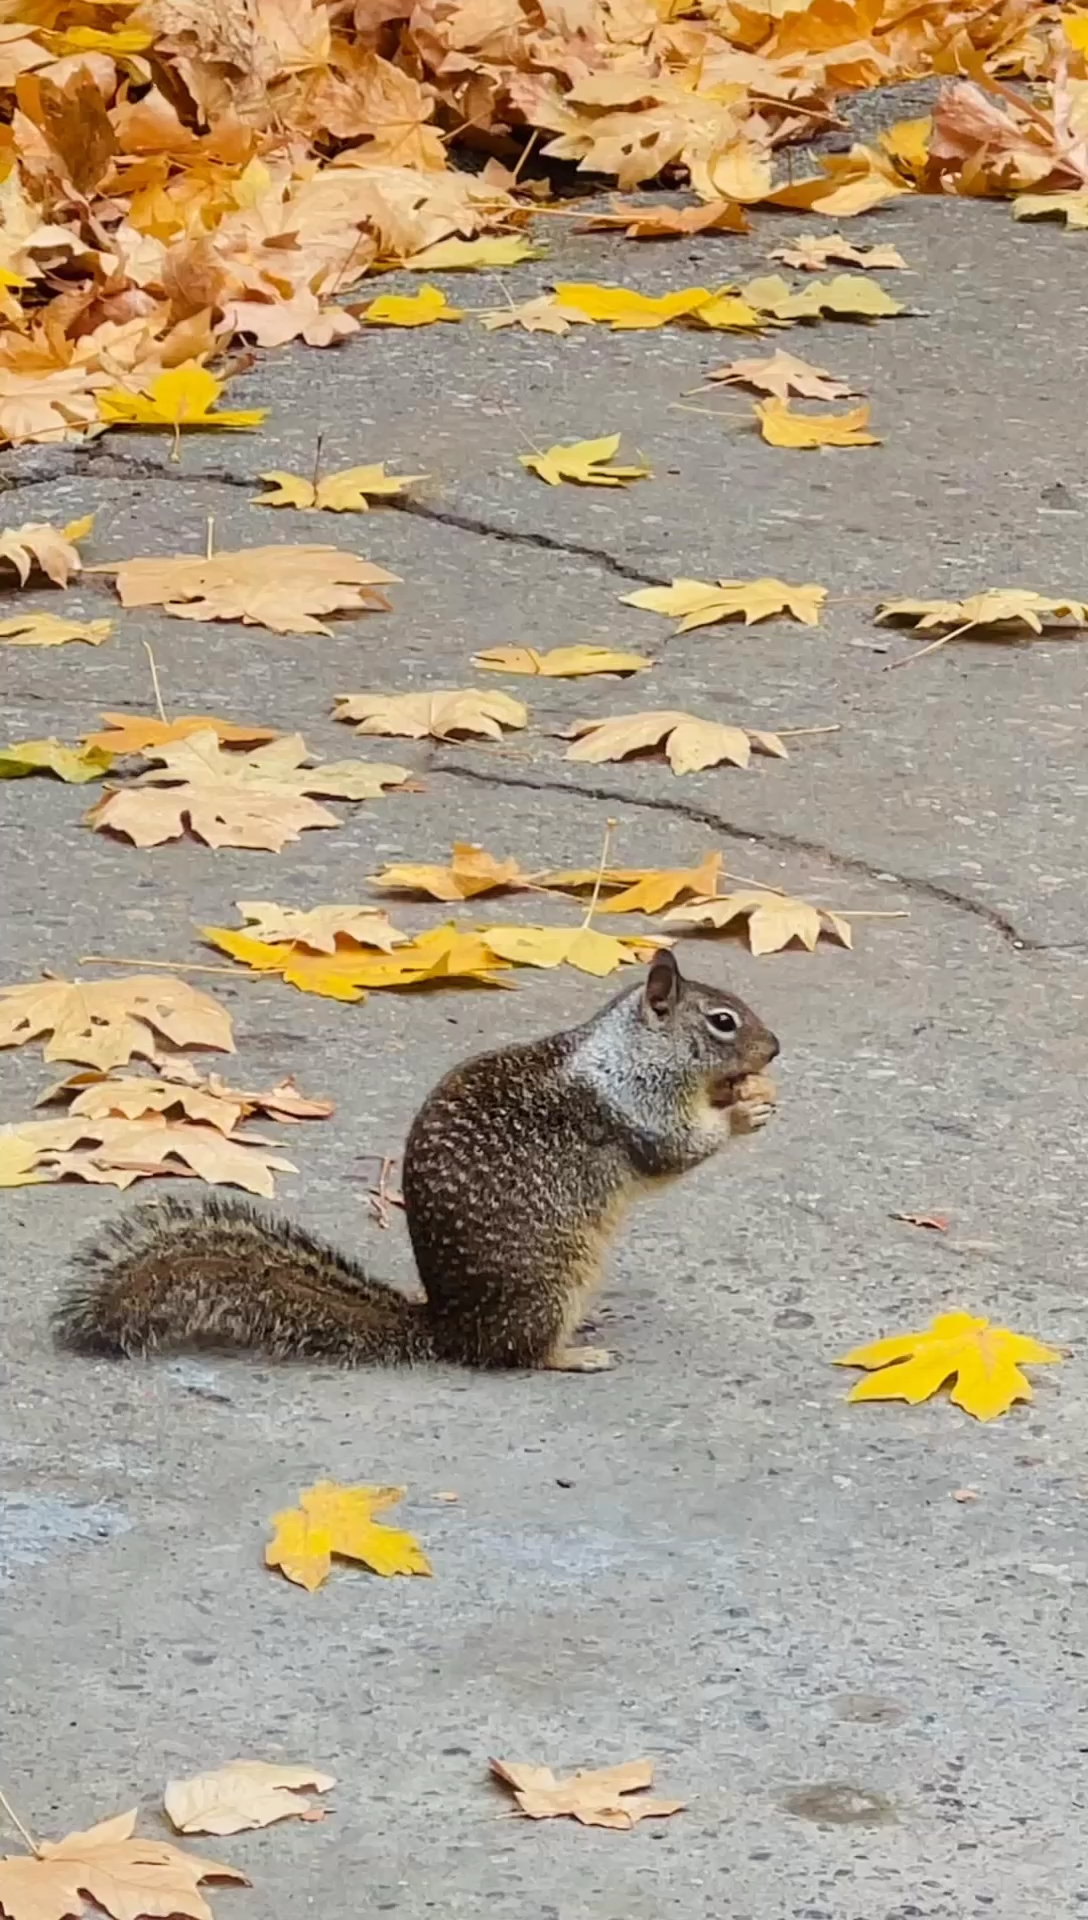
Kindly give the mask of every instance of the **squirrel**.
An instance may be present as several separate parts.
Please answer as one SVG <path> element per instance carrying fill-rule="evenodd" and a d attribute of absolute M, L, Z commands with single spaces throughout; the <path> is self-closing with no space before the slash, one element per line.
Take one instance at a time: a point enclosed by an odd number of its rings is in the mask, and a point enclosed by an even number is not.
<path fill-rule="evenodd" d="M 409 1233 L 425 1298 L 416 1300 L 369 1276 L 361 1265 L 295 1226 L 269 1217 L 246 1201 L 215 1198 L 197 1210 L 173 1200 L 143 1206 L 109 1227 L 77 1256 L 83 1277 L 69 1288 L 53 1323 L 59 1344 L 88 1354 L 131 1355 L 185 1347 L 232 1347 L 279 1359 L 324 1360 L 346 1366 L 439 1360 L 472 1367 L 600 1371 L 614 1364 L 604 1349 L 569 1344 L 600 1279 L 603 1256 L 629 1200 L 713 1156 L 731 1135 L 762 1127 L 773 1110 L 773 1088 L 761 1075 L 780 1050 L 777 1039 L 739 997 L 682 976 L 671 949 L 656 953 L 643 984 L 618 995 L 588 1021 L 567 1031 L 472 1058 L 447 1074 L 425 1101 L 410 1128 L 403 1165 L 403 1194 Z"/>

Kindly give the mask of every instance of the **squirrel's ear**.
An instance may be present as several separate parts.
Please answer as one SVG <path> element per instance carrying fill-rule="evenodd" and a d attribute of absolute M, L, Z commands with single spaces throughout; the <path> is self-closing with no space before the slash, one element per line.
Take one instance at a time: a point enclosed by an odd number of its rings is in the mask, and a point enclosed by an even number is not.
<path fill-rule="evenodd" d="M 678 1003 L 682 982 L 678 964 L 671 949 L 660 949 L 650 965 L 644 988 L 644 1006 L 656 1017 L 663 1018 L 673 1011 Z"/>

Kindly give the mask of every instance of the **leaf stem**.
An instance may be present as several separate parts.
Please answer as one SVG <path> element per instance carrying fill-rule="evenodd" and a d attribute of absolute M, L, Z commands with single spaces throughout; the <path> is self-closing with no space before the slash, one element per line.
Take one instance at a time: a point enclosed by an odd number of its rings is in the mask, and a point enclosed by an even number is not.
<path fill-rule="evenodd" d="M 43 1856 L 41 1850 L 10 1804 L 2 1790 L 0 1790 L 0 1805 L 32 1854 L 40 1860 Z"/>
<path fill-rule="evenodd" d="M 230 975 L 236 980 L 262 978 L 259 973 L 247 974 L 236 967 L 199 963 L 174 962 L 148 959 L 140 957 L 89 954 L 77 957 L 77 965 L 92 964 L 146 968 L 179 972 L 198 972 Z"/>
<path fill-rule="evenodd" d="M 615 818 L 608 818 L 606 822 L 598 869 L 592 893 L 582 924 L 583 928 L 589 928 L 593 915 L 596 910 L 604 878 L 612 835 L 618 823 Z"/>
<path fill-rule="evenodd" d="M 164 706 L 154 654 L 150 643 L 144 639 L 142 643 L 146 652 L 150 669 L 156 704 L 159 717 L 163 724 L 169 725 L 168 716 Z"/>

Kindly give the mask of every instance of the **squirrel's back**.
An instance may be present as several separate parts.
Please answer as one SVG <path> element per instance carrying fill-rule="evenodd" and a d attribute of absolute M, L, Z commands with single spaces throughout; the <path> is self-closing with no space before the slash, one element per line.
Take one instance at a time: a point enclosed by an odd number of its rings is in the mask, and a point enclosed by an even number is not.
<path fill-rule="evenodd" d="M 55 1324 L 60 1342 L 87 1352 L 131 1354 L 182 1346 L 234 1347 L 279 1358 L 325 1359 L 349 1365 L 439 1358 L 475 1366 L 584 1368 L 608 1363 L 608 1356 L 567 1345 L 599 1280 L 604 1252 L 628 1201 L 640 1189 L 681 1173 L 716 1152 L 733 1131 L 752 1130 L 770 1112 L 764 1094 L 747 1103 L 743 1085 L 775 1057 L 778 1042 L 744 1003 L 721 990 L 683 979 L 670 951 L 657 955 L 643 987 L 627 990 L 578 1028 L 472 1059 L 447 1075 L 425 1101 L 408 1134 L 403 1179 L 407 1223 L 426 1299 L 411 1300 L 332 1247 L 244 1201 L 215 1199 L 194 1210 L 172 1199 L 142 1207 L 107 1229 L 79 1256 L 80 1275 L 61 1304 Z M 751 1115 L 744 1130 L 736 1124 L 741 1106 Z"/>

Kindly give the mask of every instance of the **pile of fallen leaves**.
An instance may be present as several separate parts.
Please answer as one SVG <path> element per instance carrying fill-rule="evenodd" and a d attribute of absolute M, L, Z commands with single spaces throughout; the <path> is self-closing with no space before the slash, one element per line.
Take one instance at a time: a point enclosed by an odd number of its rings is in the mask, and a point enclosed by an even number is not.
<path fill-rule="evenodd" d="M 0 45 L 0 442 L 65 440 L 130 424 L 252 426 L 252 410 L 213 410 L 206 363 L 245 343 L 334 345 L 363 326 L 459 317 L 439 289 L 381 297 L 354 311 L 339 298 L 366 275 L 398 264 L 438 271 L 534 257 L 519 231 L 549 199 L 559 162 L 614 179 L 624 190 L 654 181 L 691 185 L 703 205 L 648 211 L 620 204 L 592 224 L 644 236 L 746 228 L 743 207 L 760 202 L 845 216 L 907 191 L 1018 193 L 1026 216 L 1056 212 L 1084 225 L 1087 189 L 1085 19 L 1030 0 L 927 0 L 906 9 L 899 0 L 704 0 L 681 9 L 657 0 L 230 0 L 8 0 Z M 936 71 L 951 79 L 934 121 L 902 123 L 877 151 L 856 148 L 800 175 L 775 153 L 833 126 L 843 93 Z M 548 301 L 540 324 L 565 331 L 564 306 Z M 476 171 L 458 170 L 457 153 L 471 147 Z"/>

